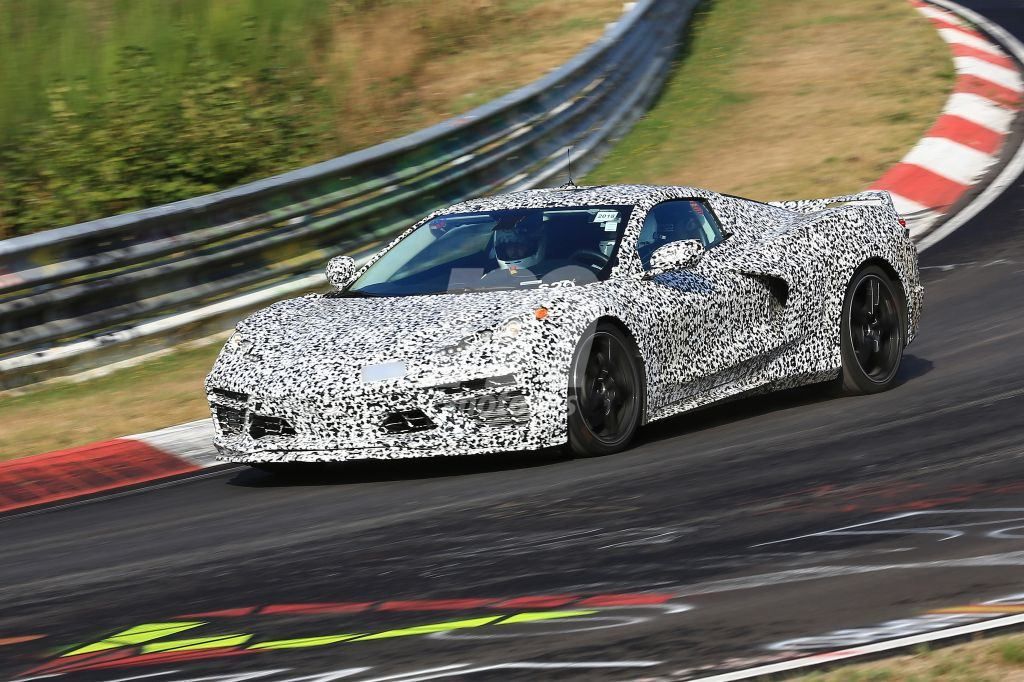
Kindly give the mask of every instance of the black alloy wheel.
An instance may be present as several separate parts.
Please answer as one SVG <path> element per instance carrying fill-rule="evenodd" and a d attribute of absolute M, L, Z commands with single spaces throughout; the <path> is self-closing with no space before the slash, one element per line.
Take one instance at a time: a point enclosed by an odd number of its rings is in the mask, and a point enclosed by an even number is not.
<path fill-rule="evenodd" d="M 633 342 L 619 327 L 603 322 L 585 336 L 577 348 L 570 374 L 568 427 L 570 449 L 576 456 L 590 456 L 610 454 L 626 449 L 641 424 L 644 386 L 642 366 Z"/>
<path fill-rule="evenodd" d="M 846 393 L 873 393 L 888 389 L 893 385 L 901 362 L 905 343 L 906 317 L 906 301 L 901 287 L 881 268 L 873 265 L 862 269 L 855 275 L 848 288 L 844 302 L 841 327 L 842 361 L 843 367 L 842 384 Z"/>

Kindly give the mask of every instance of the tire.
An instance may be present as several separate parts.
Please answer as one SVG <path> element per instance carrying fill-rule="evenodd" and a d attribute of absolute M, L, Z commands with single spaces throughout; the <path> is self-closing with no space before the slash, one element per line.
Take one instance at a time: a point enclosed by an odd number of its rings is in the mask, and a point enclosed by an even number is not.
<path fill-rule="evenodd" d="M 633 342 L 619 327 L 608 323 L 601 323 L 584 335 L 576 349 L 570 371 L 568 430 L 568 446 L 573 455 L 582 457 L 607 455 L 622 451 L 630 444 L 642 420 L 644 397 L 644 373 L 641 359 Z"/>
<path fill-rule="evenodd" d="M 841 322 L 841 355 L 842 361 L 841 390 L 847 394 L 871 394 L 889 389 L 894 385 L 906 344 L 907 306 L 902 287 L 879 266 L 870 265 L 860 269 L 851 280 L 844 298 Z"/>

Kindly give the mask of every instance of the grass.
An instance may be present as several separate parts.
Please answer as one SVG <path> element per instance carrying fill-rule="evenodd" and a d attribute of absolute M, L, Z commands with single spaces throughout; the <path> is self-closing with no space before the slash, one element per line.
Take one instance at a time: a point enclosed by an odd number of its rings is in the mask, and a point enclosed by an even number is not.
<path fill-rule="evenodd" d="M 2 0 L 0 8 L 0 239 L 137 209 L 243 183 L 369 146 L 448 118 L 542 76 L 594 40 L 622 11 L 621 0 L 444 0 Z"/>
<path fill-rule="evenodd" d="M 20 395 L 0 395 L 0 460 L 65 448 L 195 420 L 209 415 L 202 381 L 210 369 L 220 348 L 220 343 L 194 349 L 177 351 L 143 364 L 79 383 L 62 383 L 45 386 Z"/>
<path fill-rule="evenodd" d="M 329 155 L 394 136 L 396 126 L 407 129 L 459 111 L 451 94 L 461 95 L 476 88 L 508 90 L 539 76 L 594 39 L 622 11 L 619 0 L 584 0 L 570 4 L 539 0 L 259 0 L 3 0 L 0 9 L 0 141 L 15 138 L 24 124 L 48 113 L 47 90 L 58 83 L 81 82 L 85 87 L 81 94 L 109 89 L 120 50 L 133 45 L 151 51 L 166 97 L 178 98 L 179 79 L 188 69 L 197 47 L 216 61 L 253 75 L 267 68 L 281 68 L 319 85 L 329 96 L 331 105 L 306 114 L 312 118 L 329 117 L 336 134 L 323 152 Z"/>
<path fill-rule="evenodd" d="M 828 0 L 718 0 L 699 14 L 684 54 L 657 105 L 587 179 L 596 182 L 633 181 L 698 184 L 761 198 L 820 196 L 857 190 L 898 160 L 937 116 L 951 86 L 952 66 L 944 44 L 903 0 L 836 3 Z M 430 11 L 431 3 L 384 3 L 373 18 L 358 19 L 367 32 L 357 43 L 377 77 L 350 84 L 367 104 L 356 113 L 346 114 L 363 121 L 374 118 L 372 93 L 389 83 L 387 75 L 414 73 L 408 82 L 416 85 L 402 107 L 378 111 L 381 121 L 360 133 L 367 142 L 499 95 L 511 73 L 517 80 L 564 60 L 600 28 L 576 35 L 549 32 L 552 27 L 581 21 L 577 6 L 596 14 L 604 5 L 595 0 L 580 3 L 509 2 L 537 26 L 517 24 L 515 38 L 484 40 L 474 33 L 458 39 L 476 46 L 412 67 L 404 50 L 390 56 L 381 41 L 413 7 Z M 80 384 L 46 386 L 17 397 L 0 397 L 0 460 L 140 432 L 208 415 L 200 382 L 215 358 L 215 348 L 175 353 L 135 369 L 127 369 Z M 353 60 L 353 46 L 324 51 L 325 60 Z"/>
<path fill-rule="evenodd" d="M 948 48 L 929 24 L 904 0 L 868 0 L 864 2 L 836 2 L 832 0 L 721 0 L 707 5 L 696 15 L 690 40 L 658 103 L 587 178 L 587 183 L 644 182 L 701 186 L 762 200 L 822 197 L 861 190 L 902 157 L 935 120 L 953 86 L 954 74 Z"/>
<path fill-rule="evenodd" d="M 920 647 L 914 654 L 898 656 L 880 661 L 846 666 L 828 672 L 818 673 L 792 678 L 802 682 L 1024 682 L 1024 636 L 1017 634 L 970 642 L 935 650 Z"/>

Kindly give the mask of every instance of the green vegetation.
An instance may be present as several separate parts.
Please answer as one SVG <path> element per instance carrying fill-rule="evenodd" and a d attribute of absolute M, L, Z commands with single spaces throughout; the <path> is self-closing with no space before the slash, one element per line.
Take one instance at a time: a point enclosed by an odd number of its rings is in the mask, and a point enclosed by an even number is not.
<path fill-rule="evenodd" d="M 316 90 L 272 68 L 252 76 L 236 74 L 236 69 L 218 64 L 209 55 L 197 53 L 191 61 L 192 68 L 179 76 L 176 84 L 183 89 L 177 98 L 168 97 L 157 64 L 149 50 L 127 47 L 121 52 L 108 89 L 102 94 L 87 93 L 82 85 L 51 88 L 49 117 L 0 151 L 0 222 L 14 235 L 40 227 L 57 226 L 204 194 L 302 164 L 324 143 L 326 128 L 303 125 L 303 107 L 322 109 Z"/>
<path fill-rule="evenodd" d="M 830 671 L 793 678 L 801 682 L 997 682 L 1024 679 L 1024 635 L 1008 635 L 956 645 L 936 650 L 920 647 L 911 655 L 898 656 L 881 661 L 849 665 Z"/>
<path fill-rule="evenodd" d="M 619 0 L 585 0 L 569 5 L 543 0 L 225 0 L 3 0 L 0 9 L 0 238 L 97 218 L 222 189 L 380 142 L 458 113 L 539 77 L 593 40 L 622 9 Z"/>
<path fill-rule="evenodd" d="M 996 650 L 1000 657 L 1002 662 L 1009 664 L 1020 666 L 1024 666 L 1024 637 L 1017 636 L 1003 639 L 996 644 Z"/>
<path fill-rule="evenodd" d="M 763 200 L 819 197 L 853 192 L 865 187 L 905 154 L 933 122 L 951 91 L 954 73 L 949 51 L 932 26 L 904 0 L 873 0 L 837 3 L 832 0 L 717 0 L 696 13 L 690 40 L 658 103 L 587 178 L 587 183 L 646 182 L 702 186 Z"/>

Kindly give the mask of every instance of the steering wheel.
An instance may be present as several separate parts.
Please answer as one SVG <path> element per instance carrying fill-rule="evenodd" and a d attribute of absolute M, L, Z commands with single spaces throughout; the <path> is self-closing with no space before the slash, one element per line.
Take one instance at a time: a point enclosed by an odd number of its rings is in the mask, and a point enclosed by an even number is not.
<path fill-rule="evenodd" d="M 570 260 L 595 269 L 599 271 L 604 269 L 608 261 L 608 257 L 600 252 L 588 249 L 579 249 L 570 256 Z"/>

